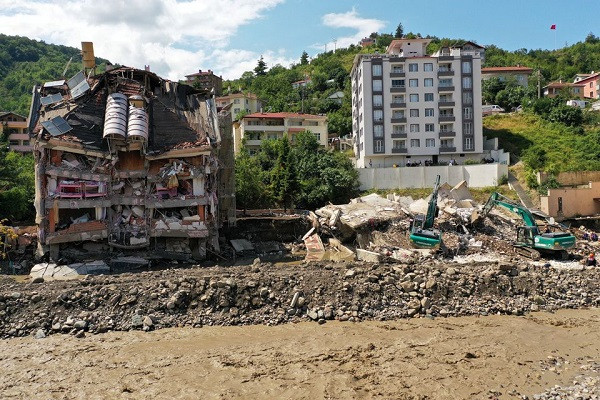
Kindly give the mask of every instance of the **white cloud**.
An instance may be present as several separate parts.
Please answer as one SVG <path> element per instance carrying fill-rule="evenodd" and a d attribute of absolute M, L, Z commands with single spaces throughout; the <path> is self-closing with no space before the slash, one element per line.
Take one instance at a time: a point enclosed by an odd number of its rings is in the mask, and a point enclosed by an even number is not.
<path fill-rule="evenodd" d="M 266 12 L 285 0 L 192 0 L 183 2 L 174 0 L 105 0 L 101 2 L 94 0 L 0 0 L 0 32 L 9 35 L 18 35 L 79 48 L 81 41 L 93 41 L 96 55 L 121 64 L 141 68 L 148 63 L 153 71 L 170 79 L 180 79 L 198 69 L 210 69 L 228 79 L 238 78 L 243 71 L 253 69 L 260 54 L 248 51 L 229 48 L 229 41 L 236 33 L 240 26 L 254 22 Z M 291 62 L 281 54 L 265 51 L 264 58 L 269 65 Z"/>
<path fill-rule="evenodd" d="M 335 44 L 333 41 L 329 42 L 325 45 L 321 44 L 313 45 L 321 50 L 326 46 L 328 50 L 332 50 L 334 46 L 341 47 L 347 47 L 352 44 L 356 44 L 363 38 L 374 32 L 378 32 L 386 25 L 385 21 L 360 17 L 357 11 L 353 8 L 352 10 L 345 13 L 333 13 L 327 14 L 322 17 L 322 21 L 325 26 L 336 28 L 350 28 L 355 30 L 355 34 L 349 36 L 345 36 L 337 38 Z"/>

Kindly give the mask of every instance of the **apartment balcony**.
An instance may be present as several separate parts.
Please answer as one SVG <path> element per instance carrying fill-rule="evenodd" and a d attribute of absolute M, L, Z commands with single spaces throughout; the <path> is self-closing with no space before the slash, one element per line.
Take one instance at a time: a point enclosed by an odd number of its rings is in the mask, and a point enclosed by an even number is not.
<path fill-rule="evenodd" d="M 440 100 L 438 103 L 438 107 L 453 107 L 455 106 L 455 102 L 453 101 L 444 101 Z"/>
<path fill-rule="evenodd" d="M 391 151 L 392 153 L 397 154 L 406 154 L 407 152 L 407 148 L 392 148 Z"/>
<path fill-rule="evenodd" d="M 405 123 L 407 122 L 407 118 L 405 117 L 397 118 L 393 118 L 392 116 L 391 123 Z"/>
<path fill-rule="evenodd" d="M 456 89 L 455 88 L 454 86 L 438 86 L 438 92 L 452 92 Z"/>
<path fill-rule="evenodd" d="M 456 132 L 452 131 L 441 131 L 439 132 L 439 136 L 440 138 L 447 137 L 454 137 L 456 136 Z"/>
<path fill-rule="evenodd" d="M 391 78 L 400 78 L 405 77 L 405 72 L 391 72 L 390 75 Z"/>
<path fill-rule="evenodd" d="M 391 136 L 394 139 L 398 139 L 407 138 L 407 133 L 392 133 Z"/>
<path fill-rule="evenodd" d="M 438 74 L 437 72 L 438 77 L 447 76 L 454 76 L 454 70 L 450 70 L 452 69 L 448 70 L 438 70 Z"/>
<path fill-rule="evenodd" d="M 465 148 L 467 147 L 463 148 L 463 151 L 466 152 L 471 152 L 475 151 L 475 148 L 474 147 L 470 148 Z"/>
<path fill-rule="evenodd" d="M 404 86 L 399 86 L 395 87 L 391 87 L 390 90 L 391 93 L 405 93 L 406 91 L 406 87 Z"/>
<path fill-rule="evenodd" d="M 438 62 L 441 61 L 452 61 L 454 60 L 454 56 L 450 54 L 442 54 L 438 56 Z"/>
<path fill-rule="evenodd" d="M 260 146 L 262 142 L 262 140 L 259 140 L 256 139 L 252 140 L 246 140 L 245 145 L 248 146 Z"/>
<path fill-rule="evenodd" d="M 456 151 L 456 147 L 440 147 L 439 150 L 440 153 L 455 153 Z"/>
<path fill-rule="evenodd" d="M 244 131 L 278 131 L 283 132 L 286 128 L 286 126 L 282 124 L 283 125 L 245 125 L 244 127 Z"/>
<path fill-rule="evenodd" d="M 455 116 L 453 115 L 440 115 L 438 119 L 440 123 L 441 122 L 454 122 L 455 120 Z"/>
<path fill-rule="evenodd" d="M 406 108 L 406 103 L 404 102 L 393 102 L 389 104 L 392 109 L 397 108 Z"/>

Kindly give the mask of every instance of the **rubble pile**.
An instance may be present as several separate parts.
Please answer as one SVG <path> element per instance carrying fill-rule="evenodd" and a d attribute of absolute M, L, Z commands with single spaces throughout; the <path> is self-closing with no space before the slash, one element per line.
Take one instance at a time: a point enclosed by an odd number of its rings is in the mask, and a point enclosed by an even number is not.
<path fill-rule="evenodd" d="M 359 321 L 366 319 L 383 320 L 414 317 L 431 317 L 501 314 L 520 315 L 529 311 L 600 306 L 600 271 L 595 268 L 564 270 L 517 262 L 472 261 L 463 264 L 432 261 L 409 264 L 394 264 L 306 262 L 300 265 L 262 263 L 256 259 L 254 264 L 243 266 L 181 269 L 93 276 L 65 281 L 34 280 L 41 283 L 19 283 L 7 278 L 0 282 L 0 337 L 8 337 L 35 334 L 42 336 L 59 332 L 81 335 L 112 330 L 151 329 L 180 326 L 274 324 L 311 319 L 323 324 L 328 320 Z"/>

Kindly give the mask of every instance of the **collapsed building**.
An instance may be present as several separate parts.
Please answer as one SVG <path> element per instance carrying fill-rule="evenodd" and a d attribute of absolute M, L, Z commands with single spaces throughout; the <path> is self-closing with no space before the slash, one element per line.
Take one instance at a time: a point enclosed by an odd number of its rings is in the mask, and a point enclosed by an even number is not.
<path fill-rule="evenodd" d="M 166 258 L 202 259 L 210 249 L 219 250 L 219 227 L 223 221 L 219 216 L 229 214 L 219 210 L 220 169 L 232 158 L 222 156 L 219 123 L 213 97 L 207 92 L 166 80 L 147 70 L 119 67 L 95 76 L 87 76 L 81 71 L 71 79 L 46 83 L 35 90 L 32 107 L 36 186 L 35 203 L 41 253 L 49 253 L 54 260 L 66 249 L 84 248 L 125 253 L 140 251 Z M 233 180 L 233 175 L 229 172 L 226 179 Z"/>

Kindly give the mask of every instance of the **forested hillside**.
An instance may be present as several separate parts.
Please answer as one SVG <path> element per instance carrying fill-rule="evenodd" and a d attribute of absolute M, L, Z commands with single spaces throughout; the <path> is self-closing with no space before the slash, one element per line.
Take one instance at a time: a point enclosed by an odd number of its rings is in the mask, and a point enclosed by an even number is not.
<path fill-rule="evenodd" d="M 64 70 L 70 58 L 74 57 L 64 77 L 69 78 L 81 69 L 81 60 L 80 49 L 65 46 L 53 45 L 23 37 L 0 35 L 0 111 L 12 111 L 24 116 L 28 116 L 32 87 L 36 84 L 61 78 Z M 102 71 L 105 67 L 106 60 L 97 57 L 96 61 Z"/>

